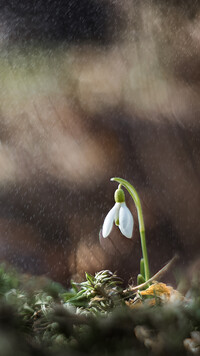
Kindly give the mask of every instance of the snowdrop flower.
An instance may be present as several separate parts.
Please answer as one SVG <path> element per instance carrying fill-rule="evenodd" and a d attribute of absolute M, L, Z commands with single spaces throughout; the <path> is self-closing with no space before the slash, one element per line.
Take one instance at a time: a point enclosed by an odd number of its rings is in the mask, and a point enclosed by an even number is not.
<path fill-rule="evenodd" d="M 134 224 L 133 217 L 130 211 L 127 207 L 125 201 L 125 197 L 124 192 L 119 185 L 118 189 L 115 192 L 114 197 L 115 201 L 115 205 L 113 207 L 109 212 L 106 217 L 103 224 L 102 232 L 102 236 L 105 238 L 109 235 L 112 229 L 114 221 L 119 228 L 121 232 L 125 237 L 130 238 L 132 237 L 133 227 Z"/>

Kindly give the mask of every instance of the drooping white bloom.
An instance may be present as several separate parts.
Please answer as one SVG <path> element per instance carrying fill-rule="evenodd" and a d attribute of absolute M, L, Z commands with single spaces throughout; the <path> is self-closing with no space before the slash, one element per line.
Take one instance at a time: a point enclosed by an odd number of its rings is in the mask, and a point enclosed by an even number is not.
<path fill-rule="evenodd" d="M 102 233 L 103 237 L 106 238 L 110 233 L 112 229 L 114 222 L 119 228 L 121 232 L 125 237 L 130 238 L 132 237 L 134 221 L 133 222 L 133 217 L 130 211 L 126 205 L 125 201 L 121 202 L 116 202 L 112 209 L 110 210 L 105 219 L 103 224 Z"/>

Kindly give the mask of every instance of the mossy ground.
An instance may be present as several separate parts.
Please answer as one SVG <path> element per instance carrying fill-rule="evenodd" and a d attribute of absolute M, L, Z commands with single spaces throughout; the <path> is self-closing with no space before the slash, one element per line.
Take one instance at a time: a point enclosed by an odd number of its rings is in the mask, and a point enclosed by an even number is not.
<path fill-rule="evenodd" d="M 23 275 L 1 264 L 0 271 L 0 356 L 23 356 L 36 355 L 41 356 L 90 355 L 181 355 L 200 354 L 200 289 L 197 284 L 192 286 L 186 298 L 178 296 L 170 300 L 171 293 L 167 286 L 161 285 L 146 293 L 131 293 L 131 288 L 124 290 L 121 278 L 109 271 L 102 271 L 93 276 L 86 274 L 86 281 L 79 284 L 72 284 L 71 288 L 67 290 L 60 285 L 45 278 Z M 160 292 L 163 287 L 166 293 Z"/>

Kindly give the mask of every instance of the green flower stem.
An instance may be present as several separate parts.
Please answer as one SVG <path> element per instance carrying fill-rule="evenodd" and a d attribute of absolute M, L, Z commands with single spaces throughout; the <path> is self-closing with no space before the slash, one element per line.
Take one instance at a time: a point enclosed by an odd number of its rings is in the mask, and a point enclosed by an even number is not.
<path fill-rule="evenodd" d="M 133 186 L 127 181 L 121 178 L 115 177 L 110 179 L 112 180 L 110 181 L 115 181 L 119 183 L 125 187 L 131 196 L 136 206 L 137 210 L 139 226 L 140 235 L 141 241 L 142 251 L 144 262 L 145 277 L 145 281 L 149 280 L 150 276 L 149 265 L 148 260 L 148 256 L 146 244 L 145 231 L 144 221 L 142 211 L 141 203 L 137 192 Z"/>

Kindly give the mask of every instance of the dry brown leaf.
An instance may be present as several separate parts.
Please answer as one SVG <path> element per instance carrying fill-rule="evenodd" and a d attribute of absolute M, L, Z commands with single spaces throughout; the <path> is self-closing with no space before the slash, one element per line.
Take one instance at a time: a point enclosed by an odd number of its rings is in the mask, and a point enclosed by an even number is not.
<path fill-rule="evenodd" d="M 155 283 L 145 290 L 141 291 L 140 290 L 140 295 L 143 296 L 151 296 L 156 298 L 156 297 L 160 298 L 165 301 L 169 301 L 173 302 L 176 301 L 183 300 L 183 296 L 176 290 L 172 288 L 174 287 L 168 286 L 164 283 Z"/>
<path fill-rule="evenodd" d="M 125 301 L 125 303 L 129 308 L 134 309 L 140 307 L 142 304 L 142 300 L 139 298 L 135 299 L 130 299 L 127 301 Z"/>

